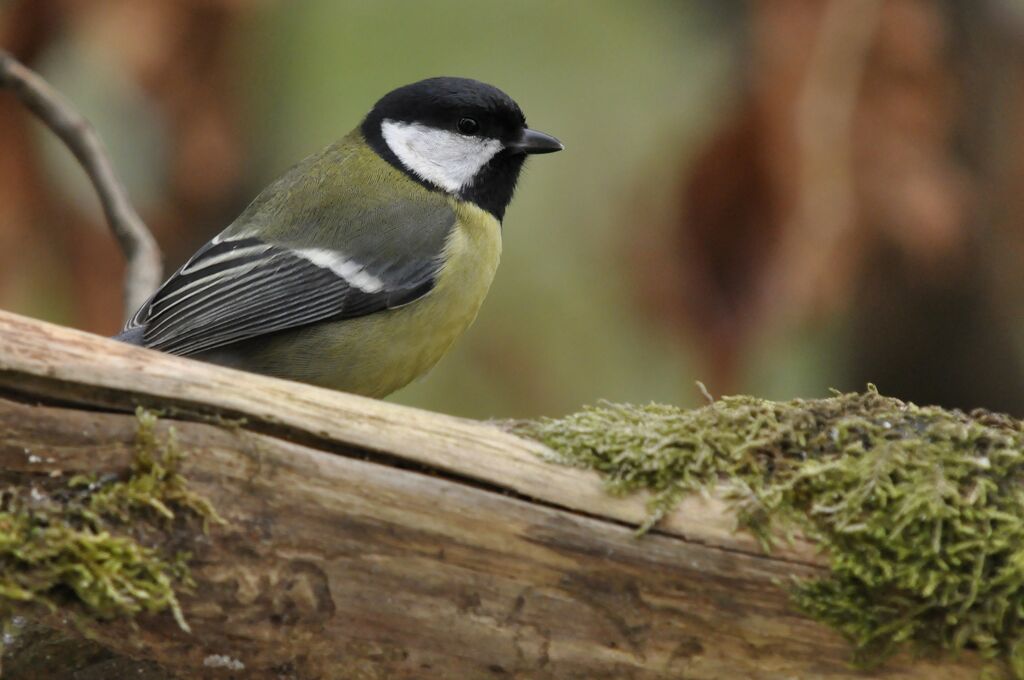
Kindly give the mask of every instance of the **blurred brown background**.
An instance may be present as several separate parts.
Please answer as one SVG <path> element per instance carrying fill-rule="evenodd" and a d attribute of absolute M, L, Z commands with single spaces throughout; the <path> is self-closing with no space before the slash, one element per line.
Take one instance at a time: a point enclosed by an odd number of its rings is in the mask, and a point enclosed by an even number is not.
<path fill-rule="evenodd" d="M 745 391 L 776 398 L 822 395 L 830 387 L 853 390 L 874 381 L 884 392 L 912 400 L 961 407 L 985 406 L 1024 415 L 1024 19 L 1022 0 L 793 0 L 700 2 L 593 0 L 374 2 L 322 0 L 0 0 L 0 45 L 45 75 L 98 127 L 140 211 L 164 248 L 168 272 L 232 219 L 275 174 L 351 129 L 377 97 L 393 87 L 432 75 L 464 75 L 495 83 L 521 102 L 532 125 L 561 137 L 568 151 L 530 164 L 504 224 L 504 263 L 478 322 L 439 367 L 394 400 L 474 417 L 558 414 L 599 399 L 697 403 L 697 378 L 716 394 Z M 5 93 L 0 91 L 0 307 L 107 335 L 119 329 L 121 260 L 83 175 L 64 150 Z"/>

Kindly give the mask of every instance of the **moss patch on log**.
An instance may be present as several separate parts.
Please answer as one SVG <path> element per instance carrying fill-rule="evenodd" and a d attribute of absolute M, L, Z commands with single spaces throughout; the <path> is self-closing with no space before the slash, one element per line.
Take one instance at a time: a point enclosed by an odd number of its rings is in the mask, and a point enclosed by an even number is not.
<path fill-rule="evenodd" d="M 864 665 L 877 664 L 903 642 L 955 651 L 970 645 L 987 658 L 1003 662 L 1015 677 L 1024 679 L 1024 426 L 1020 420 L 984 411 L 966 413 L 905 403 L 870 390 L 863 394 L 837 394 L 831 398 L 780 403 L 744 396 L 728 397 L 689 412 L 672 406 L 603 404 L 566 417 L 517 424 L 514 429 L 549 446 L 557 462 L 600 471 L 610 491 L 619 494 L 644 489 L 653 493 L 646 531 L 685 494 L 723 488 L 737 513 L 739 527 L 753 532 L 769 548 L 774 536 L 799 533 L 818 544 L 831 563 L 829 576 L 792 583 L 793 602 L 803 611 L 841 631 L 855 646 L 855 660 Z"/>
<path fill-rule="evenodd" d="M 0 613 L 7 615 L 28 605 L 41 605 L 51 610 L 70 607 L 73 614 L 99 620 L 170 610 L 181 628 L 189 630 L 178 601 L 177 589 L 192 586 L 187 565 L 188 553 L 163 547 L 163 540 L 174 527 L 204 532 L 210 521 L 222 521 L 209 503 L 191 491 L 178 469 L 183 456 L 171 429 L 164 438 L 157 437 L 157 416 L 139 408 L 134 460 L 126 474 L 117 476 L 76 475 L 64 484 L 30 482 L 0 491 Z"/>

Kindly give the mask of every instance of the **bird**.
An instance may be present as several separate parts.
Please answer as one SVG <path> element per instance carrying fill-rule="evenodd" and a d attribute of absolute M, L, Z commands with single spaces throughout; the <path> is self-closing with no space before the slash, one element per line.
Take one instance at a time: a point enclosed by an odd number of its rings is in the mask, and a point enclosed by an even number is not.
<path fill-rule="evenodd" d="M 383 96 L 349 134 L 296 164 L 262 191 L 230 225 L 200 248 L 134 313 L 115 340 L 238 369 L 378 398 L 398 390 L 430 370 L 474 321 L 494 277 L 501 253 L 503 219 L 527 156 L 563 150 L 557 138 L 529 127 L 519 104 L 497 87 L 469 78 L 433 77 L 400 87 Z"/>

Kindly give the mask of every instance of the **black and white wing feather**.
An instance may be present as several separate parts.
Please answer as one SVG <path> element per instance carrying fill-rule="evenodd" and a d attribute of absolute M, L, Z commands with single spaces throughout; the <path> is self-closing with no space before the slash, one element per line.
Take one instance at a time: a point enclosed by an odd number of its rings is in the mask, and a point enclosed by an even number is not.
<path fill-rule="evenodd" d="M 407 304 L 430 291 L 440 267 L 440 249 L 375 268 L 334 250 L 319 248 L 298 249 L 249 237 L 211 241 L 173 275 L 127 324 L 119 339 L 174 354 L 191 355 L 251 338 L 320 321 L 358 317 Z"/>

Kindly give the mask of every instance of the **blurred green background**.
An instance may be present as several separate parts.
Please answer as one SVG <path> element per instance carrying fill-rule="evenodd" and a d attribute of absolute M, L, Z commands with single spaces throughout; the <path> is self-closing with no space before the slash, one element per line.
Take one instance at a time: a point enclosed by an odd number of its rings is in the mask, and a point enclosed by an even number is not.
<path fill-rule="evenodd" d="M 829 387 L 860 388 L 869 380 L 895 396 L 962 407 L 985 406 L 1024 413 L 1024 337 L 1019 190 L 1023 151 L 998 140 L 1018 139 L 1020 50 L 1016 4 L 895 0 L 858 3 L 782 1 L 772 3 L 593 0 L 490 2 L 247 1 L 10 0 L 0 4 L 0 44 L 51 79 L 97 127 L 140 210 L 165 250 L 168 273 L 229 222 L 275 175 L 353 128 L 377 98 L 396 86 L 434 75 L 467 75 L 500 86 L 521 104 L 531 125 L 561 138 L 566 152 L 530 160 L 504 223 L 504 253 L 498 276 L 477 322 L 437 368 L 391 400 L 476 418 L 556 415 L 599 400 L 699 404 L 695 380 L 705 380 L 713 393 L 748 391 L 775 398 L 823 395 Z M 118 330 L 120 264 L 90 188 L 65 150 L 0 91 L 0 307 L 108 335 Z"/>
<path fill-rule="evenodd" d="M 271 12 L 255 21 L 247 61 L 255 67 L 246 82 L 255 110 L 253 133 L 259 147 L 256 186 L 270 180 L 274 173 L 351 126 L 381 94 L 400 85 L 434 75 L 460 75 L 499 85 L 521 104 L 531 125 L 560 137 L 569 152 L 530 160 L 504 223 L 503 263 L 475 327 L 431 374 L 394 397 L 397 401 L 478 417 L 561 412 L 596 399 L 678 401 L 691 393 L 686 360 L 662 334 L 647 332 L 630 309 L 621 254 L 621 228 L 629 221 L 627 202 L 645 176 L 663 172 L 673 148 L 665 143 L 686 135 L 713 108 L 715 96 L 713 72 L 726 58 L 697 3 L 599 1 L 586 4 L 535 0 L 474 6 L 458 0 L 438 2 L 337 2 L 322 0 Z"/>

